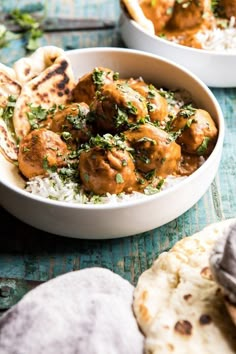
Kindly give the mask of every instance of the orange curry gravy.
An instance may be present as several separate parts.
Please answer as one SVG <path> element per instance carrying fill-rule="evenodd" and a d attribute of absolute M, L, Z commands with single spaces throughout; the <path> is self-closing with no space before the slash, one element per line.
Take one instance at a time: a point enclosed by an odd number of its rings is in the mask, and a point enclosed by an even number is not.
<path fill-rule="evenodd" d="M 198 39 L 197 34 L 217 27 L 221 27 L 223 21 L 227 24 L 227 18 L 222 19 L 216 18 L 212 11 L 211 1 L 203 0 L 194 0 L 188 1 L 184 0 L 180 2 L 173 0 L 161 0 L 157 1 L 141 0 L 140 5 L 146 17 L 154 23 L 155 33 L 158 36 L 185 46 L 201 49 L 202 47 L 201 43 Z"/>

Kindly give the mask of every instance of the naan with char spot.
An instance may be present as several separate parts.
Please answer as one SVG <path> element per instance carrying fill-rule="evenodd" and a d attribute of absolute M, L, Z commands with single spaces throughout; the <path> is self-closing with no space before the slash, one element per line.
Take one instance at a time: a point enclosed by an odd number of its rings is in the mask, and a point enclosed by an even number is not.
<path fill-rule="evenodd" d="M 40 106 L 45 109 L 48 109 L 54 105 L 65 104 L 71 101 L 71 93 L 75 85 L 75 81 L 70 62 L 63 50 L 59 48 L 51 46 L 46 46 L 38 49 L 30 57 L 21 59 L 13 65 L 17 78 L 22 85 L 21 93 L 16 102 L 13 118 L 13 124 L 17 138 L 21 138 L 28 134 L 31 129 L 27 114 L 30 112 L 30 106 L 35 107 Z"/>
<path fill-rule="evenodd" d="M 222 354 L 236 354 L 236 329 L 227 311 L 224 301 L 224 296 L 219 286 L 214 279 L 210 267 L 210 255 L 217 240 L 225 234 L 236 219 L 230 219 L 209 226 L 194 235 L 184 238 L 175 244 L 171 250 L 160 255 L 149 270 L 145 271 L 140 277 L 134 293 L 134 311 L 139 325 L 145 336 L 145 353 L 152 354 Z"/>
<path fill-rule="evenodd" d="M 17 160 L 17 145 L 15 140 L 12 134 L 13 132 L 8 128 L 7 123 L 4 119 L 3 114 L 4 110 L 8 107 L 9 101 L 9 96 L 16 98 L 20 95 L 21 90 L 21 86 L 16 77 L 15 71 L 11 68 L 1 63 L 0 64 L 0 150 L 7 159 L 11 161 Z"/>

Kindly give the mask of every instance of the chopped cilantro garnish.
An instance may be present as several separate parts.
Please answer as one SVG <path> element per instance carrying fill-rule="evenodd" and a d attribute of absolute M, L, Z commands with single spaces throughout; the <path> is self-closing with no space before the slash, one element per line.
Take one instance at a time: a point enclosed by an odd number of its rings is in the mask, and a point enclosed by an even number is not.
<path fill-rule="evenodd" d="M 113 80 L 116 81 L 119 79 L 119 73 L 118 72 L 114 72 L 113 76 Z"/>
<path fill-rule="evenodd" d="M 128 113 L 135 115 L 137 115 L 137 110 L 138 112 L 137 108 L 137 106 L 136 108 L 132 102 L 127 102 L 127 109 Z"/>
<path fill-rule="evenodd" d="M 97 146 L 106 150 L 110 150 L 115 147 L 122 150 L 128 149 L 128 147 L 125 142 L 123 137 L 118 135 L 114 135 L 114 136 L 108 133 L 101 136 L 99 134 L 94 137 L 91 137 L 89 141 L 89 145 L 87 144 L 84 145 L 85 149 L 89 147 L 93 147 Z"/>
<path fill-rule="evenodd" d="M 43 157 L 43 168 L 44 170 L 48 170 L 49 169 L 48 160 L 48 156 L 47 155 Z"/>
<path fill-rule="evenodd" d="M 119 184 L 124 183 L 124 181 L 122 175 L 119 173 L 117 173 L 115 177 L 116 179 L 116 183 Z"/>
<path fill-rule="evenodd" d="M 148 87 L 148 92 L 147 99 L 151 99 L 155 97 L 156 95 L 156 90 L 154 86 L 150 84 Z"/>
<path fill-rule="evenodd" d="M 12 95 L 11 95 L 9 96 L 8 97 L 8 101 L 6 107 L 4 108 L 1 107 L 0 110 L 0 117 L 2 117 L 8 126 L 9 121 L 12 119 L 14 111 L 16 101 L 16 97 Z"/>
<path fill-rule="evenodd" d="M 72 139 L 72 136 L 70 132 L 64 131 L 61 133 L 61 135 L 63 139 L 63 140 L 67 141 Z"/>
<path fill-rule="evenodd" d="M 147 180 L 151 180 L 155 177 L 156 173 L 156 169 L 154 169 L 145 174 L 145 179 Z"/>
<path fill-rule="evenodd" d="M 185 118 L 188 118 L 192 116 L 196 113 L 197 109 L 192 106 L 192 104 L 188 104 L 188 105 L 182 107 L 179 112 L 179 116 L 181 116 Z"/>
<path fill-rule="evenodd" d="M 154 112 L 156 108 L 156 105 L 149 102 L 147 102 L 147 108 L 149 112 Z"/>
<path fill-rule="evenodd" d="M 42 166 L 44 170 L 54 172 L 57 170 L 57 166 L 56 165 L 50 166 L 49 165 L 48 161 L 48 157 L 46 154 L 43 158 L 43 161 Z"/>
<path fill-rule="evenodd" d="M 128 114 L 123 110 L 118 107 L 117 108 L 117 114 L 115 118 L 116 126 L 117 128 L 127 123 L 128 123 Z"/>
<path fill-rule="evenodd" d="M 142 142 L 149 142 L 153 145 L 156 145 L 156 141 L 155 140 L 148 137 L 144 137 L 146 136 L 143 137 L 136 141 L 139 143 Z"/>
<path fill-rule="evenodd" d="M 48 111 L 47 109 L 42 108 L 42 106 L 34 106 L 30 103 L 27 105 L 30 107 L 30 111 L 28 112 L 27 113 L 28 120 L 30 124 L 32 129 L 36 129 L 40 127 L 40 122 L 44 120 L 46 120 Z"/>
<path fill-rule="evenodd" d="M 102 84 L 103 86 L 105 74 L 106 73 L 102 70 L 98 70 L 100 69 L 96 68 L 93 70 L 92 79 L 94 83 L 97 87 L 98 89 Z"/>
<path fill-rule="evenodd" d="M 204 155 L 206 153 L 210 139 L 209 137 L 204 137 L 204 138 L 201 145 L 198 147 L 197 151 L 198 155 Z"/>

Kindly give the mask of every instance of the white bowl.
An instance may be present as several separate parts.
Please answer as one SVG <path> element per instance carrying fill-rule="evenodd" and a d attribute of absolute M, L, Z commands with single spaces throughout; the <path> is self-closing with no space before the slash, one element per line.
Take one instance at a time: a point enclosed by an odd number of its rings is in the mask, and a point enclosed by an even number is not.
<path fill-rule="evenodd" d="M 123 40 L 127 47 L 148 52 L 165 57 L 167 59 L 172 60 L 176 63 L 183 66 L 191 71 L 196 75 L 207 85 L 211 87 L 236 87 L 236 72 L 235 68 L 236 58 L 236 53 L 231 53 L 215 52 L 207 50 L 191 48 L 186 46 L 180 45 L 151 34 L 146 31 L 136 22 L 123 12 L 122 11 L 120 19 L 120 29 Z"/>
<path fill-rule="evenodd" d="M 197 105 L 210 113 L 218 126 L 219 134 L 215 148 L 207 160 L 198 170 L 178 184 L 155 195 L 148 196 L 143 199 L 127 201 L 123 203 L 114 205 L 83 205 L 54 201 L 30 194 L 22 189 L 23 181 L 19 176 L 15 167 L 0 156 L 0 193 L 2 206 L 19 219 L 35 227 L 54 234 L 78 238 L 99 239 L 122 237 L 141 233 L 158 227 L 178 217 L 194 205 L 205 193 L 216 175 L 221 157 L 224 133 L 224 120 L 221 109 L 214 96 L 203 82 L 186 70 L 165 59 L 139 51 L 115 48 L 91 48 L 74 50 L 67 52 L 72 64 L 76 77 L 88 72 L 98 66 L 107 67 L 119 72 L 122 77 L 141 76 L 146 80 L 161 87 L 172 88 L 183 88 L 189 91 Z"/>

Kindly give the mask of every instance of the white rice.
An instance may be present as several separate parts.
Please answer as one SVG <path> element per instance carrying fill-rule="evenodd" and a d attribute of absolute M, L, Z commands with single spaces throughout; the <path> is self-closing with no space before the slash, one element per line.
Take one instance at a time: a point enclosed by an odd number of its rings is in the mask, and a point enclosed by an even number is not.
<path fill-rule="evenodd" d="M 236 38 L 235 17 L 231 17 L 228 27 L 224 29 L 218 28 L 211 30 L 200 31 L 196 34 L 196 38 L 198 39 L 201 44 L 203 49 L 211 51 L 218 52 L 236 53 Z"/>
<path fill-rule="evenodd" d="M 144 198 L 148 198 L 148 195 L 138 192 L 134 192 L 130 194 L 122 193 L 118 195 L 112 194 L 107 193 L 106 196 L 94 196 L 90 198 L 87 197 L 82 188 L 80 188 L 78 183 L 72 182 L 67 182 L 65 183 L 58 173 L 54 172 L 47 177 L 38 176 L 33 178 L 26 182 L 25 190 L 35 195 L 41 196 L 47 198 L 59 201 L 81 204 L 118 204 L 122 202 L 131 200 Z M 161 190 L 172 187 L 187 177 L 180 177 L 168 176 L 162 186 Z"/>

